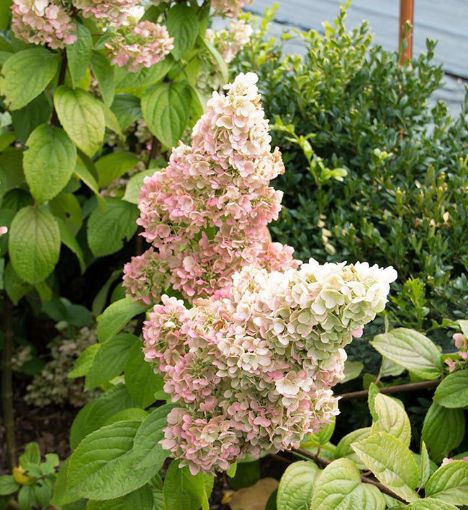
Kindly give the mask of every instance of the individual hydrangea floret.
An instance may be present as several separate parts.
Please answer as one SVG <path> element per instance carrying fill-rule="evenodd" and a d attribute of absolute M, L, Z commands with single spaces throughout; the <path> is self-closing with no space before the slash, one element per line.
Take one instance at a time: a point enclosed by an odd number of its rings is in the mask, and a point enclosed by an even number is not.
<path fill-rule="evenodd" d="M 257 77 L 254 73 L 239 74 L 232 85 L 228 85 L 226 94 L 214 93 L 207 105 L 206 112 L 196 124 L 192 133 L 192 146 L 181 144 L 173 150 L 167 168 L 146 178 L 140 194 L 139 205 L 141 213 L 138 222 L 144 230 L 142 234 L 152 246 L 151 250 L 166 262 L 169 276 L 158 283 L 142 284 L 142 273 L 156 274 L 151 268 L 145 269 L 143 260 L 152 266 L 154 257 L 136 259 L 126 266 L 124 285 L 133 297 L 146 303 L 150 300 L 157 303 L 157 290 L 164 289 L 167 283 L 189 300 L 215 294 L 221 297 L 228 291 L 233 273 L 248 264 L 272 270 L 298 267 L 299 262 L 292 258 L 293 249 L 271 241 L 267 228 L 268 223 L 277 218 L 281 207 L 282 193 L 269 186 L 270 181 L 285 170 L 278 150 L 271 150 L 268 122 L 265 118 L 256 85 Z"/>
<path fill-rule="evenodd" d="M 392 268 L 383 269 L 365 264 L 320 264 L 313 259 L 299 268 L 276 273 L 248 265 L 232 277 L 232 285 L 226 296 L 195 300 L 191 308 L 187 308 L 182 301 L 163 295 L 161 304 L 155 306 L 144 326 L 144 357 L 162 373 L 165 381 L 164 389 L 179 406 L 170 412 L 162 445 L 193 472 L 225 470 L 240 457 L 257 458 L 263 454 L 298 446 L 306 434 L 318 431 L 338 413 L 337 400 L 331 389 L 342 377 L 346 355 L 343 349 L 352 340 L 354 332 L 358 332 L 384 308 L 390 284 L 397 276 Z"/>
<path fill-rule="evenodd" d="M 455 333 L 453 336 L 454 345 L 459 351 L 445 359 L 445 364 L 448 366 L 449 372 L 454 372 L 455 370 L 467 368 L 468 364 L 468 337 L 461 333 Z"/>
<path fill-rule="evenodd" d="M 62 48 L 76 41 L 76 25 L 61 2 L 56 0 L 13 0 L 12 7 L 12 29 L 17 38 L 38 45 L 46 45 L 53 49 Z"/>
<path fill-rule="evenodd" d="M 252 27 L 243 20 L 236 20 L 231 22 L 228 28 L 218 31 L 214 31 L 210 29 L 206 31 L 206 40 L 215 46 L 215 47 L 221 55 L 224 61 L 229 64 L 242 49 L 247 44 L 248 44 L 253 33 Z"/>
<path fill-rule="evenodd" d="M 169 37 L 168 31 L 165 26 L 147 21 L 142 21 L 130 28 L 124 27 L 118 30 L 114 36 L 106 45 L 112 56 L 112 62 L 119 67 L 125 67 L 131 72 L 135 72 L 141 69 L 150 67 L 162 60 L 173 50 L 173 38 Z"/>

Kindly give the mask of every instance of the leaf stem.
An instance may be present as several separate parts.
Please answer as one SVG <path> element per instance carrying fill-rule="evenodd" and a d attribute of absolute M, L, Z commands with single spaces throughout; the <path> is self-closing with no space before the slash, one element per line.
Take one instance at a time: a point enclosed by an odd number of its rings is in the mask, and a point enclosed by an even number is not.
<path fill-rule="evenodd" d="M 13 379 L 12 368 L 13 346 L 14 333 L 13 328 L 13 305 L 9 299 L 5 294 L 4 301 L 4 308 L 1 317 L 1 328 L 4 333 L 4 339 L 1 368 L 1 394 L 2 408 L 5 430 L 8 460 L 11 470 L 16 466 L 17 456 L 15 434 L 14 409 L 13 402 Z"/>
<path fill-rule="evenodd" d="M 385 486 L 381 483 L 371 478 L 362 475 L 361 478 L 362 482 L 373 485 L 379 489 L 383 493 L 401 502 L 407 502 Z M 297 449 L 293 449 L 292 452 L 297 454 L 308 459 L 312 460 L 322 467 L 328 466 L 332 461 L 321 457 L 306 450 L 299 448 Z"/>
<path fill-rule="evenodd" d="M 380 388 L 380 392 L 386 394 L 391 394 L 395 393 L 413 391 L 417 391 L 423 389 L 429 389 L 437 387 L 441 382 L 440 378 L 435 380 L 416 382 Z M 342 400 L 348 400 L 356 398 L 366 398 L 368 395 L 368 390 L 362 390 L 335 395 Z"/>

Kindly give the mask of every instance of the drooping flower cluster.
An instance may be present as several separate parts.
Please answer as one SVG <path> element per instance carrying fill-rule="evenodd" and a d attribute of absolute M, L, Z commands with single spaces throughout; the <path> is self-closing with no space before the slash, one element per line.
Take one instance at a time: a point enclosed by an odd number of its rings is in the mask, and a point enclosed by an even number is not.
<path fill-rule="evenodd" d="M 173 38 L 169 37 L 166 27 L 162 25 L 148 21 L 141 21 L 131 28 L 124 27 L 118 30 L 115 35 L 106 45 L 112 56 L 112 62 L 119 67 L 125 67 L 131 72 L 135 72 L 145 67 L 148 68 L 165 58 L 173 49 Z"/>
<path fill-rule="evenodd" d="M 53 49 L 62 48 L 66 45 L 74 43 L 76 39 L 76 25 L 68 12 L 58 0 L 13 0 L 12 7 L 12 27 L 13 31 L 18 38 L 30 43 L 38 45 L 47 45 Z"/>
<path fill-rule="evenodd" d="M 162 446 L 195 473 L 200 470 L 210 472 L 226 469 L 239 458 L 247 456 L 257 458 L 262 454 L 298 446 L 305 434 L 317 431 L 338 413 L 337 400 L 331 389 L 342 377 L 346 355 L 343 349 L 385 305 L 390 283 L 396 279 L 396 272 L 391 268 L 383 269 L 365 264 L 320 264 L 312 259 L 298 270 L 290 269 L 283 272 L 272 272 L 249 266 L 233 276 L 231 289 L 225 298 L 197 299 L 189 310 L 180 300 L 163 295 L 162 304 L 156 305 L 144 327 L 145 359 L 155 364 L 166 380 L 164 389 L 180 406 L 170 412 Z"/>
<path fill-rule="evenodd" d="M 145 254 L 125 266 L 124 285 L 133 297 L 147 303 L 157 301 L 159 291 L 169 285 L 189 299 L 215 294 L 223 296 L 229 289 L 232 274 L 246 265 L 252 265 L 270 270 L 282 270 L 299 265 L 292 257 L 292 248 L 271 241 L 266 226 L 278 216 L 282 194 L 268 185 L 271 180 L 285 170 L 278 150 L 271 152 L 268 124 L 261 107 L 254 73 L 240 74 L 225 94 L 214 93 L 207 105 L 206 112 L 193 129 L 191 147 L 183 144 L 174 149 L 167 168 L 146 178 L 140 194 L 139 206 L 141 213 L 138 222 L 144 229 L 143 236 L 153 247 Z"/>
<path fill-rule="evenodd" d="M 210 43 L 214 45 L 226 63 L 230 63 L 246 44 L 248 44 L 253 33 L 252 27 L 242 20 L 236 20 L 231 22 L 228 28 L 218 31 L 214 31 L 210 29 L 206 31 L 206 38 Z"/>
<path fill-rule="evenodd" d="M 254 1 L 252 0 L 211 0 L 211 5 L 216 14 L 223 16 L 232 17 L 238 17 L 240 13 L 244 6 L 249 5 Z"/>

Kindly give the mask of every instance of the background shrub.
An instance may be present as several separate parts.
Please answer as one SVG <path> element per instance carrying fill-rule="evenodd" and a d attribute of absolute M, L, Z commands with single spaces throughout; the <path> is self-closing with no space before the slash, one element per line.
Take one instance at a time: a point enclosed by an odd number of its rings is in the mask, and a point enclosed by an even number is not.
<path fill-rule="evenodd" d="M 305 55 L 283 55 L 279 44 L 266 37 L 265 25 L 236 62 L 240 69 L 257 68 L 260 76 L 260 85 L 267 114 L 277 127 L 272 140 L 282 150 L 287 170 L 277 181 L 277 187 L 285 192 L 281 217 L 272 230 L 275 239 L 293 246 L 301 259 L 313 257 L 321 261 L 362 260 L 385 265 L 392 264 L 399 272 L 399 292 L 395 292 L 390 312 L 392 322 L 418 328 L 433 326 L 444 317 L 461 318 L 466 305 L 467 284 L 466 273 L 466 219 L 467 215 L 466 182 L 468 136 L 466 106 L 458 119 L 452 119 L 443 103 L 430 107 L 430 96 L 441 84 L 444 72 L 432 62 L 435 43 L 427 41 L 427 53 L 401 67 L 398 62 L 398 54 L 372 45 L 370 30 L 366 22 L 349 32 L 344 27 L 346 12 L 343 8 L 333 25 L 325 24 L 325 35 L 312 31 L 300 34 L 305 46 Z M 330 174 L 335 168 L 347 170 L 343 182 L 330 181 Z M 342 179 L 342 172 L 334 177 Z"/>

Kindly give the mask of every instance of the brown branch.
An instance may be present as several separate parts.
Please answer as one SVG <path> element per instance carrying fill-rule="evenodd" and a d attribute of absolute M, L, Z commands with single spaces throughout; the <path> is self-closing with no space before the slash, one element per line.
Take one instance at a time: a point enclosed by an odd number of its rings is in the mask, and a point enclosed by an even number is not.
<path fill-rule="evenodd" d="M 379 391 L 385 394 L 391 394 L 395 393 L 413 391 L 417 391 L 423 389 L 431 389 L 436 387 L 440 384 L 441 380 L 439 379 L 429 381 L 423 381 L 414 383 L 410 383 L 380 388 Z M 368 395 L 368 390 L 362 390 L 341 394 L 335 395 L 342 400 L 347 400 L 357 398 L 366 398 Z"/>
<path fill-rule="evenodd" d="M 1 381 L 1 393 L 2 407 L 5 430 L 8 460 L 11 470 L 16 466 L 17 453 L 16 448 L 14 415 L 13 396 L 13 382 L 12 363 L 14 334 L 13 327 L 13 305 L 7 296 L 4 296 L 4 307 L 1 319 L 1 327 L 4 333 L 4 339 L 1 368 L 2 368 Z"/>
<path fill-rule="evenodd" d="M 379 489 L 383 493 L 401 502 L 407 502 L 385 486 L 379 482 L 373 479 L 366 476 L 361 476 L 361 482 L 373 485 Z M 293 449 L 292 451 L 315 462 L 322 467 L 325 467 L 332 463 L 331 461 L 314 454 L 304 449 L 299 448 L 297 449 Z"/>

